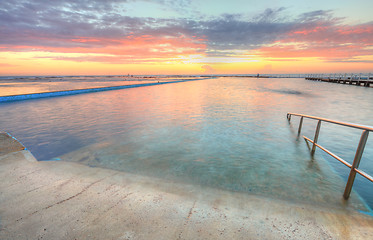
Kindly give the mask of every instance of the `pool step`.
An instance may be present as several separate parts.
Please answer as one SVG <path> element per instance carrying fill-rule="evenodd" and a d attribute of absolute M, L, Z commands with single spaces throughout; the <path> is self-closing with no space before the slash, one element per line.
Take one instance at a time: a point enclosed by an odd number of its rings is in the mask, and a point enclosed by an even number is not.
<path fill-rule="evenodd" d="M 25 149 L 25 148 L 22 144 L 9 134 L 4 132 L 0 132 L 0 156 L 3 155 L 14 152 L 17 152 Z"/>

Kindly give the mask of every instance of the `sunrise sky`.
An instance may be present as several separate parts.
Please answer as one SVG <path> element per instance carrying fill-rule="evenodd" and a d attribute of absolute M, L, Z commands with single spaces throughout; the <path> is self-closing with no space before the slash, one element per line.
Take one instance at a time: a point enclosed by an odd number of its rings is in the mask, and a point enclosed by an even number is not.
<path fill-rule="evenodd" d="M 108 74 L 112 75 L 135 74 L 223 74 L 294 73 L 367 72 L 373 72 L 373 0 L 314 0 L 310 1 L 288 0 L 232 0 L 228 1 L 212 0 L 88 0 L 0 0 L 0 75 L 95 75 Z"/>

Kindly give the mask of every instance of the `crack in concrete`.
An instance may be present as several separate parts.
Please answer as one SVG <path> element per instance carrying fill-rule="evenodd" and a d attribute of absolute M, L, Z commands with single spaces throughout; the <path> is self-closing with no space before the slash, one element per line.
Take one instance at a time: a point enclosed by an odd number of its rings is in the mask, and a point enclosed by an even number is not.
<path fill-rule="evenodd" d="M 86 191 L 95 184 L 103 180 L 105 178 L 98 180 L 92 183 L 85 187 L 78 193 L 74 195 L 69 197 L 69 198 L 64 199 L 45 208 L 42 210 L 48 209 L 56 205 L 63 203 L 72 199 L 80 195 Z"/>
<path fill-rule="evenodd" d="M 190 219 L 191 215 L 192 217 L 193 210 L 195 207 L 196 201 L 194 201 L 194 203 L 189 212 L 187 219 Z"/>
<path fill-rule="evenodd" d="M 193 213 L 193 209 L 194 209 L 196 204 L 196 200 L 195 200 L 192 207 L 190 209 L 186 220 L 183 225 L 185 229 L 185 226 L 188 224 L 189 220 Z M 183 230 L 181 230 L 178 236 L 178 239 L 181 239 L 182 238 Z"/>
<path fill-rule="evenodd" d="M 104 211 L 104 213 L 109 212 L 109 211 L 117 206 L 125 199 L 129 196 L 133 194 L 133 192 L 129 193 L 124 196 L 118 201 L 113 205 Z"/>
<path fill-rule="evenodd" d="M 27 176 L 32 174 L 36 172 L 38 172 L 42 170 L 40 167 L 39 169 L 37 169 L 33 171 L 23 175 L 19 176 L 20 179 L 27 177 Z"/>
<path fill-rule="evenodd" d="M 22 183 L 24 181 L 25 181 L 27 176 L 33 174 L 33 173 L 41 171 L 43 169 L 37 169 L 29 173 L 19 176 L 17 181 L 14 181 L 16 182 L 7 186 L 7 187 L 11 187 Z"/>
<path fill-rule="evenodd" d="M 73 178 L 71 178 L 67 180 L 57 186 L 57 189 L 60 189 L 67 184 L 72 181 L 73 181 Z"/>
<path fill-rule="evenodd" d="M 35 191 L 46 186 L 43 186 L 45 185 L 41 186 L 35 188 L 28 191 L 26 192 L 29 193 Z"/>
<path fill-rule="evenodd" d="M 25 217 L 20 218 L 16 220 L 16 222 L 20 222 L 19 221 L 32 216 L 33 215 L 39 212 L 50 208 L 63 203 L 72 199 L 82 194 L 88 190 L 91 187 L 97 183 L 100 182 L 106 178 L 107 177 L 103 178 L 91 183 L 83 188 L 81 191 L 75 194 L 74 195 L 60 201 L 52 204 L 48 206 L 41 209 L 35 211 L 29 214 Z"/>

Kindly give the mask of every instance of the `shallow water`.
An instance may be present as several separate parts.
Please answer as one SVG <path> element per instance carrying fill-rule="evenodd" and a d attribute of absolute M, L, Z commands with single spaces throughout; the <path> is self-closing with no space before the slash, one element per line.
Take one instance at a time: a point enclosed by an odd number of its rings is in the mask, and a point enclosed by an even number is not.
<path fill-rule="evenodd" d="M 294 79 L 219 78 L 159 86 L 145 87 L 54 98 L 0 104 L 1 115 L 0 120 L 2 129 L 10 132 L 26 145 L 39 160 L 60 159 L 66 161 L 75 161 L 95 167 L 103 167 L 176 181 L 256 194 L 268 197 L 321 205 L 340 206 L 345 183 L 349 172 L 348 168 L 318 151 L 314 160 L 310 156 L 305 142 L 297 137 L 298 118 L 293 117 L 290 125 L 286 119 L 286 112 L 295 112 L 373 126 L 373 88 L 367 88 Z M 361 131 L 328 124 L 322 124 L 319 143 L 351 162 L 357 146 Z M 353 188 L 373 207 L 373 184 L 358 175 Z M 360 168 L 373 175 L 372 136 L 368 141 Z M 305 120 L 302 134 L 313 138 L 316 121 Z M 358 207 L 357 196 L 352 196 L 349 203 Z"/>

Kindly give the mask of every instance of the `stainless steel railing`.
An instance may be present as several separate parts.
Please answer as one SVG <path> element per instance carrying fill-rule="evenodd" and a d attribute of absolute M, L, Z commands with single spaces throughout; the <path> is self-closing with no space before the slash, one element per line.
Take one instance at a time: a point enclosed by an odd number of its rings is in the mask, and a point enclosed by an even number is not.
<path fill-rule="evenodd" d="M 307 118 L 315 120 L 318 120 L 317 126 L 315 132 L 314 140 L 311 140 L 310 138 L 303 136 L 304 139 L 312 143 L 311 155 L 314 155 L 316 148 L 317 147 L 336 159 L 351 169 L 345 189 L 343 196 L 346 200 L 349 198 L 356 174 L 357 173 L 364 177 L 373 182 L 373 177 L 363 171 L 358 169 L 360 162 L 368 137 L 370 131 L 373 131 L 373 127 L 338 121 L 312 116 L 302 114 L 292 113 L 287 113 L 287 118 L 290 122 L 292 116 L 299 116 L 300 120 L 298 130 L 298 135 L 300 135 L 303 123 L 303 119 Z M 349 163 L 330 151 L 323 147 L 317 143 L 321 125 L 321 122 L 328 122 L 334 124 L 340 125 L 363 130 L 355 156 L 352 164 Z"/>

